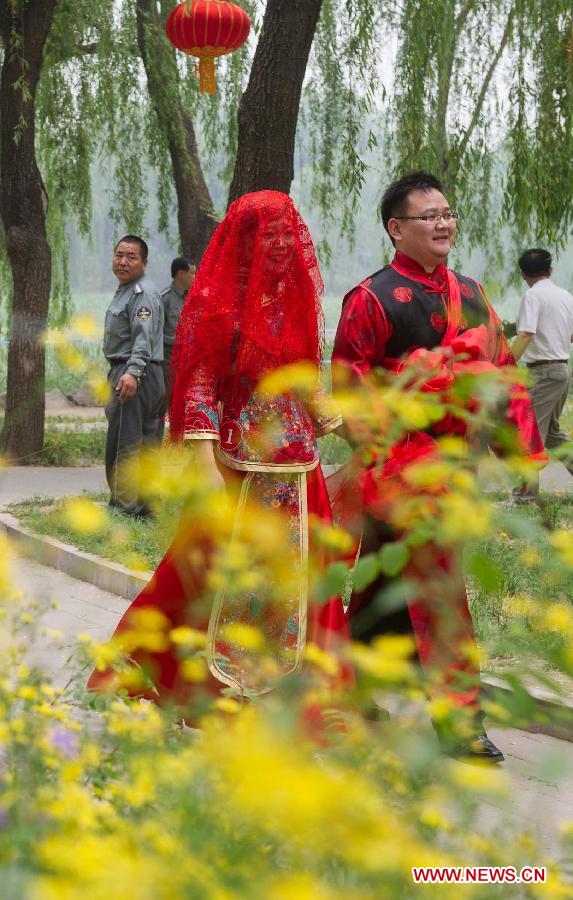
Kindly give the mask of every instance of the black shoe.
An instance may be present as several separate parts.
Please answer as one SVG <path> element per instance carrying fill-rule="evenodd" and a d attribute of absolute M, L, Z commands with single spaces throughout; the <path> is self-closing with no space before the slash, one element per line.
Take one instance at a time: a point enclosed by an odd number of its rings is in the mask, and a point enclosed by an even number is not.
<path fill-rule="evenodd" d="M 485 733 L 478 735 L 466 744 L 459 745 L 449 753 L 456 758 L 464 758 L 481 759 L 485 761 L 496 763 L 500 763 L 504 761 L 504 755 L 494 744 Z"/>

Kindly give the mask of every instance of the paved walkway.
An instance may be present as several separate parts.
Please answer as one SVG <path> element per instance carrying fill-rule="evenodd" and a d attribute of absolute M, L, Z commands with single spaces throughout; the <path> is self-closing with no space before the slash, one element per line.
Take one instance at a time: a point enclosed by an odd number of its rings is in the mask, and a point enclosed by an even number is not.
<path fill-rule="evenodd" d="M 57 685 L 61 686 L 70 678 L 66 664 L 79 634 L 86 633 L 95 640 L 104 641 L 110 637 L 119 619 L 128 606 L 129 601 L 114 594 L 108 593 L 90 584 L 75 579 L 53 568 L 44 566 L 24 557 L 16 560 L 16 581 L 26 596 L 31 597 L 43 606 L 56 600 L 59 608 L 48 608 L 42 619 L 42 625 L 47 628 L 56 629 L 62 633 L 62 638 L 54 641 L 42 636 L 38 637 L 30 655 L 32 662 L 42 668 Z"/>
<path fill-rule="evenodd" d="M 0 470 L 0 509 L 14 502 L 35 497 L 60 497 L 68 495 L 80 495 L 85 491 L 103 491 L 107 489 L 104 466 L 84 467 L 10 467 Z"/>
<path fill-rule="evenodd" d="M 573 744 L 542 735 L 534 735 L 514 729 L 499 729 L 491 727 L 488 733 L 503 749 L 507 759 L 503 768 L 509 774 L 513 789 L 509 802 L 502 804 L 483 804 L 480 826 L 485 833 L 509 819 L 517 829 L 527 827 L 536 838 L 549 860 L 558 857 L 560 823 L 573 819 Z M 18 560 L 16 566 L 16 576 L 25 593 L 40 602 L 55 599 L 60 603 L 59 609 L 50 609 L 44 614 L 43 625 L 62 631 L 62 640 L 49 646 L 48 639 L 42 637 L 32 650 L 31 659 L 60 685 L 66 684 L 70 671 L 67 661 L 78 634 L 84 632 L 98 640 L 104 640 L 110 636 L 119 618 L 127 607 L 127 601 L 75 580 L 57 571 L 27 560 Z"/>

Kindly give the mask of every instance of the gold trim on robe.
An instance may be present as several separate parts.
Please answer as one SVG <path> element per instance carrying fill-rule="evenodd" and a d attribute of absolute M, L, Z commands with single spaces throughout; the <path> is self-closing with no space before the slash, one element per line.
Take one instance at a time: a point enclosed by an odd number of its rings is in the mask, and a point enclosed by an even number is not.
<path fill-rule="evenodd" d="M 286 576 L 274 589 L 270 569 L 263 589 L 259 586 L 253 591 L 234 591 L 226 586 L 217 590 L 210 616 L 207 640 L 207 661 L 209 669 L 216 679 L 244 694 L 259 695 L 271 691 L 281 679 L 300 669 L 306 640 L 308 595 L 308 570 L 309 538 L 307 499 L 307 477 L 305 472 L 283 472 L 277 473 L 249 472 L 243 480 L 235 517 L 231 547 L 240 542 L 246 507 L 254 492 L 254 502 L 266 506 L 286 505 L 285 527 L 288 531 L 283 565 Z M 265 640 L 265 647 L 251 649 L 233 641 L 232 625 L 255 627 Z M 285 492 L 289 499 L 285 505 Z"/>

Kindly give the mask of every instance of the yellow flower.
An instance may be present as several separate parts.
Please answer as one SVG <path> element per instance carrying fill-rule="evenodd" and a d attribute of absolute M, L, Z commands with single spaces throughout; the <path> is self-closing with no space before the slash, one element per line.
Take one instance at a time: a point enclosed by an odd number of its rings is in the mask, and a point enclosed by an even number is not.
<path fill-rule="evenodd" d="M 164 724 L 159 711 L 154 703 L 148 702 L 131 703 L 127 704 L 117 701 L 112 704 L 109 711 L 109 729 L 111 734 L 128 736 L 133 740 L 141 743 L 161 737 L 164 731 Z"/>
<path fill-rule="evenodd" d="M 130 624 L 135 628 L 152 631 L 165 631 L 169 625 L 169 619 L 158 609 L 151 607 L 133 609 L 130 614 Z"/>
<path fill-rule="evenodd" d="M 86 340 L 94 340 L 101 336 L 101 329 L 94 318 L 87 314 L 80 314 L 72 319 L 70 323 L 71 330 L 80 337 Z"/>
<path fill-rule="evenodd" d="M 573 633 L 573 610 L 570 605 L 562 602 L 556 602 L 551 604 L 542 612 L 540 627 L 544 630 L 550 632 L 557 632 L 561 634 L 565 637 L 570 637 Z"/>
<path fill-rule="evenodd" d="M 416 680 L 416 671 L 408 657 L 408 644 L 411 650 L 413 643 L 409 637 L 395 637 L 393 638 L 378 638 L 372 645 L 368 646 L 357 643 L 351 645 L 348 654 L 357 667 L 367 675 L 383 683 L 394 684 L 405 684 Z"/>
<path fill-rule="evenodd" d="M 443 721 L 451 717 L 455 709 L 455 706 L 449 698 L 445 696 L 440 696 L 431 700 L 428 705 L 429 713 L 432 719 L 437 722 Z"/>
<path fill-rule="evenodd" d="M 486 715 L 500 722 L 507 722 L 511 721 L 512 715 L 510 711 L 500 704 L 492 701 L 483 700 L 481 705 L 483 710 Z"/>
<path fill-rule="evenodd" d="M 237 701 L 231 698 L 225 697 L 220 697 L 215 700 L 213 704 L 214 708 L 222 712 L 234 714 L 239 713 L 243 706 Z"/>
<path fill-rule="evenodd" d="M 182 646 L 201 649 L 205 647 L 206 643 L 206 634 L 203 632 L 188 626 L 180 626 L 170 631 L 169 636 L 173 644 L 178 646 Z"/>
<path fill-rule="evenodd" d="M 449 776 L 453 785 L 467 791 L 479 794 L 485 794 L 497 796 L 506 796 L 510 794 L 511 786 L 509 779 L 503 771 L 488 764 L 474 763 L 470 765 L 464 762 L 450 760 L 448 766 Z"/>
<path fill-rule="evenodd" d="M 317 368 L 309 363 L 299 362 L 274 370 L 262 378 L 257 389 L 259 393 L 275 396 L 293 391 L 294 392 L 310 393 L 315 391 L 317 387 Z"/>
<path fill-rule="evenodd" d="M 73 498 L 65 502 L 63 512 L 67 524 L 74 530 L 83 534 L 94 534 L 103 532 L 107 527 L 109 520 L 106 511 L 100 506 L 90 501 L 83 498 Z"/>
<path fill-rule="evenodd" d="M 339 666 L 337 661 L 332 655 L 327 653 L 313 643 L 307 643 L 304 652 L 304 659 L 308 662 L 316 666 L 323 671 L 325 675 L 333 677 L 337 675 L 339 670 Z"/>
<path fill-rule="evenodd" d="M 124 563 L 126 567 L 136 571 L 144 572 L 148 570 L 148 563 L 142 556 L 134 552 L 130 552 L 125 555 L 124 559 Z"/>
<path fill-rule="evenodd" d="M 313 524 L 313 535 L 319 543 L 331 552 L 344 554 L 348 552 L 353 548 L 355 541 L 344 529 L 332 526 L 323 526 L 319 523 Z"/>
<path fill-rule="evenodd" d="M 97 405 L 104 406 L 110 402 L 111 398 L 111 388 L 107 379 L 100 377 L 98 378 L 92 377 L 89 382 L 89 386 Z"/>
<path fill-rule="evenodd" d="M 26 700 L 32 700 L 36 699 L 37 695 L 37 689 L 31 685 L 22 685 L 16 692 L 17 697 Z"/>
<path fill-rule="evenodd" d="M 89 652 L 95 668 L 99 671 L 104 671 L 114 663 L 121 654 L 122 650 L 118 643 L 113 641 L 105 643 L 92 643 L 89 647 Z"/>
<path fill-rule="evenodd" d="M 490 526 L 491 512 L 490 504 L 486 501 L 476 501 L 455 493 L 450 493 L 440 498 L 440 503 L 442 518 L 439 529 L 443 538 L 448 542 L 463 541 L 473 538 L 482 537 L 486 535 Z"/>
<path fill-rule="evenodd" d="M 468 446 L 466 441 L 462 438 L 454 436 L 444 436 L 439 439 L 439 443 L 440 451 L 444 456 L 448 456 L 456 458 L 465 458 L 468 454 Z"/>
<path fill-rule="evenodd" d="M 399 401 L 395 405 L 394 411 L 405 429 L 409 430 L 413 429 L 418 430 L 426 428 L 441 415 L 441 412 L 437 412 L 434 404 L 421 397 L 405 394 L 401 394 Z"/>
<path fill-rule="evenodd" d="M 179 666 L 182 677 L 187 681 L 194 683 L 200 683 L 206 680 L 208 672 L 205 660 L 200 657 L 193 657 L 182 661 Z"/>
<path fill-rule="evenodd" d="M 420 821 L 427 826 L 445 831 L 452 830 L 452 821 L 447 812 L 432 804 L 425 804 L 420 811 Z"/>
<path fill-rule="evenodd" d="M 452 473 L 451 467 L 448 463 L 439 461 L 428 463 L 418 463 L 414 465 L 408 466 L 403 475 L 405 481 L 410 484 L 417 487 L 426 487 L 434 489 L 448 485 L 451 479 Z"/>
<path fill-rule="evenodd" d="M 240 623 L 234 623 L 224 626 L 221 630 L 221 635 L 224 641 L 237 645 L 247 650 L 254 651 L 260 651 L 264 649 L 265 645 L 265 640 L 263 634 L 255 627 Z"/>
<path fill-rule="evenodd" d="M 80 371 L 84 368 L 86 363 L 84 355 L 77 348 L 70 344 L 65 344 L 58 347 L 58 355 L 60 363 L 65 367 L 76 371 Z"/>
<path fill-rule="evenodd" d="M 565 529 L 557 529 L 551 533 L 549 541 L 557 552 L 562 562 L 568 566 L 573 567 L 573 533 Z"/>

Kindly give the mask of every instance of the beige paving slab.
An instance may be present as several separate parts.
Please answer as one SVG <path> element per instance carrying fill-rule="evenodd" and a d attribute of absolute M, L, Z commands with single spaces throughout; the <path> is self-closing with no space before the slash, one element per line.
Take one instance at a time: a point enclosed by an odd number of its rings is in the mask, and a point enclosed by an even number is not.
<path fill-rule="evenodd" d="M 4 508 L 10 503 L 34 497 L 59 497 L 71 495 L 80 495 L 85 491 L 105 491 L 107 488 L 104 465 L 84 467 L 44 467 L 40 466 L 10 467 L 0 470 L 0 508 Z"/>
<path fill-rule="evenodd" d="M 86 633 L 95 640 L 104 641 L 110 637 L 121 616 L 129 605 L 129 600 L 104 591 L 92 585 L 75 579 L 53 568 L 44 566 L 25 558 L 16 560 L 15 569 L 16 581 L 23 592 L 37 601 L 41 606 L 48 605 L 49 609 L 41 616 L 41 625 L 46 628 L 55 629 L 62 633 L 61 639 L 55 640 L 39 636 L 30 652 L 30 661 L 39 667 L 59 685 L 67 681 L 70 671 L 67 664 L 79 634 Z M 57 601 L 57 609 L 50 606 L 52 601 Z"/>

